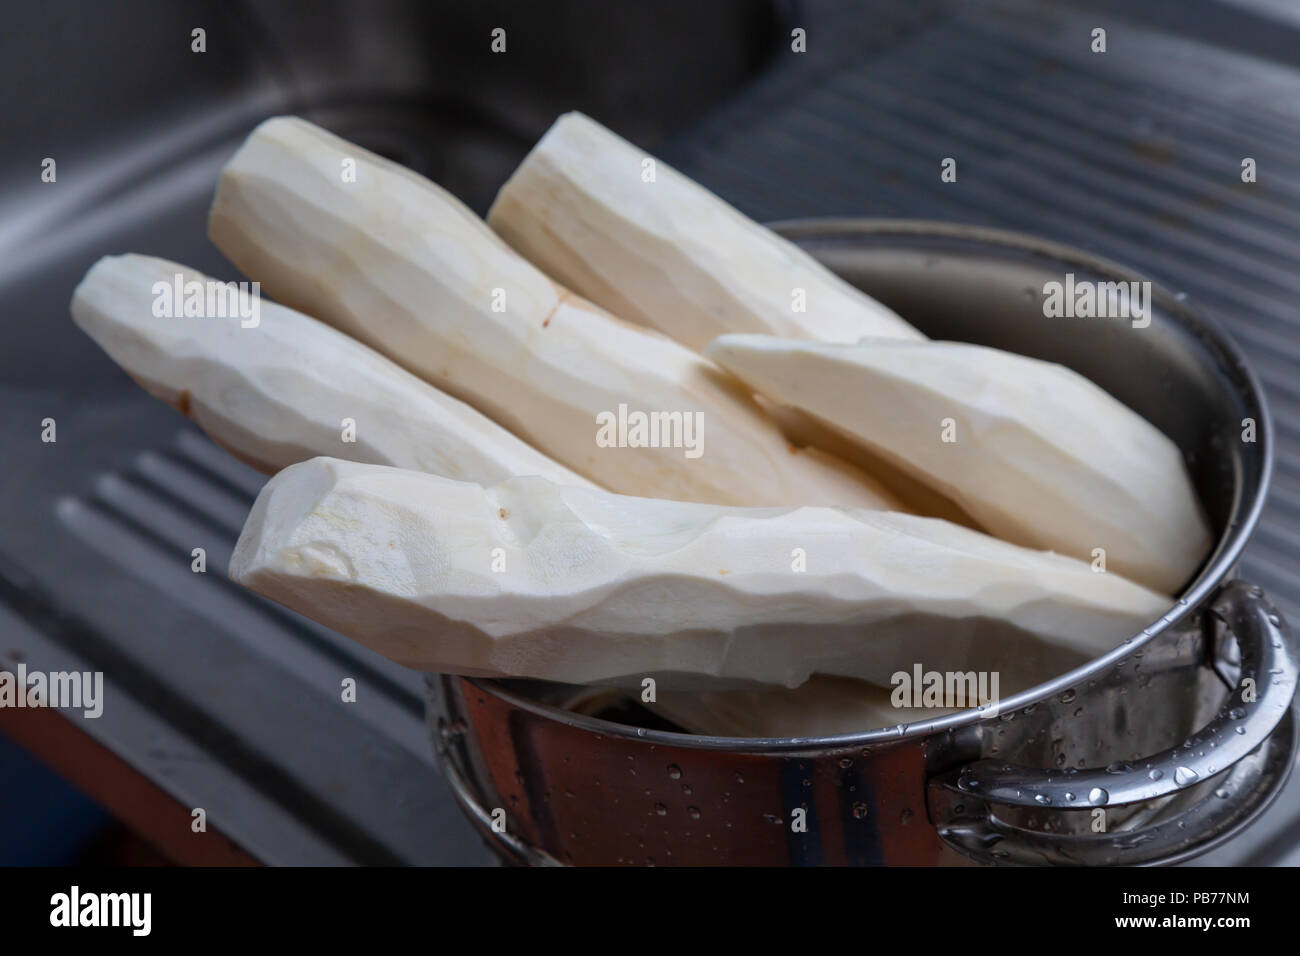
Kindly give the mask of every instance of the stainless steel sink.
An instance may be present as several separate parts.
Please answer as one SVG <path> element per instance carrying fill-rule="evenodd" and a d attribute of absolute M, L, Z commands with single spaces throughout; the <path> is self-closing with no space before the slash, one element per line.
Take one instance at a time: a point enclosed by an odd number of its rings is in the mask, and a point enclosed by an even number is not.
<path fill-rule="evenodd" d="M 1122 3 L 936 0 L 874 6 L 870 17 L 855 0 L 664 2 L 646 5 L 470 0 L 365 3 L 293 2 L 43 2 L 0 9 L 0 74 L 5 80 L 0 182 L 0 668 L 103 669 L 109 698 L 99 721 L 59 715 L 72 733 L 0 712 L 0 729 L 53 759 L 74 739 L 89 743 L 60 769 L 182 862 L 249 856 L 267 863 L 488 862 L 434 769 L 423 723 L 423 680 L 304 620 L 235 589 L 225 578 L 225 559 L 260 480 L 131 383 L 67 318 L 70 291 L 96 257 L 128 251 L 166 256 L 224 278 L 238 278 L 206 240 L 205 215 L 218 167 L 258 119 L 296 111 L 434 177 L 479 210 L 556 113 L 579 107 L 663 156 L 759 220 L 861 214 L 970 222 L 1038 233 L 1120 261 L 1188 294 L 1236 337 L 1265 381 L 1280 435 L 1272 503 L 1243 565 L 1295 621 L 1300 615 L 1300 334 L 1300 157 L 1300 31 L 1293 19 L 1270 19 L 1270 0 Z M 1300 789 L 1295 782 L 1263 821 L 1210 859 L 1225 862 L 1300 862 Z M 158 820 L 197 806 L 226 842 L 165 836 Z M 1078 44 L 1098 15 L 1102 10 L 1124 41 L 1100 58 Z M 810 53 L 792 55 L 787 38 L 792 23 L 807 27 Z M 1245 155 L 1259 160 L 1258 189 L 1238 181 Z M 959 183 L 939 182 L 938 160 L 959 158 Z M 341 678 L 358 680 L 357 704 L 339 702 Z M 207 548 L 207 574 L 190 572 L 191 548 Z M 490 31 L 507 28 L 507 54 L 490 52 Z M 41 442 L 43 419 L 57 421 L 57 442 Z M 206 29 L 206 53 L 191 52 L 193 29 Z M 56 159 L 57 182 L 41 182 L 44 158 Z"/>

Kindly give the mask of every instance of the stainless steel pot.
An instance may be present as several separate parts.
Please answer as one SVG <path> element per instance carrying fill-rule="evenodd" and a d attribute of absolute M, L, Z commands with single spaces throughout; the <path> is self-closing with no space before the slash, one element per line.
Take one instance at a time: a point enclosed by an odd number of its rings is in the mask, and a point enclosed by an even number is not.
<path fill-rule="evenodd" d="M 815 739 L 713 738 L 664 730 L 641 714 L 640 725 L 565 710 L 574 689 L 429 675 L 429 720 L 440 762 L 463 807 L 492 847 L 506 860 L 534 864 L 930 864 L 963 863 L 1144 864 L 1174 862 L 1207 850 L 1250 823 L 1277 794 L 1296 758 L 1294 698 L 1300 654 L 1289 629 L 1259 589 L 1232 578 L 1234 567 L 1257 522 L 1270 479 L 1274 434 L 1260 387 L 1235 347 L 1217 327 L 1163 290 L 1153 289 L 1151 324 L 1142 329 L 1120 320 L 1044 318 L 1041 295 L 1047 281 L 1140 281 L 1141 277 L 1091 255 L 1032 237 L 972 227 L 909 221 L 834 220 L 785 223 L 777 228 L 843 276 L 887 303 L 932 337 L 977 342 L 1062 363 L 1088 376 L 1160 427 L 1183 449 L 1219 540 L 1214 552 L 1165 617 L 1103 657 L 1001 702 L 997 717 L 974 711 L 846 736 Z M 1245 419 L 1254 420 L 1255 442 L 1242 441 Z"/>

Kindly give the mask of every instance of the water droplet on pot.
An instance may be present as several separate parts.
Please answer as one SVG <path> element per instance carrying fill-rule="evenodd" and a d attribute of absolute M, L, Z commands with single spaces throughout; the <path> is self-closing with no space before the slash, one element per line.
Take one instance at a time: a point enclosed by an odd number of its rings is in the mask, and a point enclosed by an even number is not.
<path fill-rule="evenodd" d="M 687 813 L 690 818 L 696 820 L 700 819 L 701 815 L 701 811 L 695 806 L 689 806 L 687 809 Z"/>
<path fill-rule="evenodd" d="M 869 811 L 867 805 L 864 803 L 859 802 L 852 805 L 852 813 L 855 819 L 861 820 L 867 817 Z"/>
<path fill-rule="evenodd" d="M 1105 806 L 1109 800 L 1109 794 L 1104 788 L 1092 788 L 1088 795 L 1088 800 L 1091 806 Z"/>
<path fill-rule="evenodd" d="M 655 803 L 654 808 L 656 814 L 660 816 L 664 816 L 668 813 L 666 805 L 659 803 Z"/>
<path fill-rule="evenodd" d="M 1175 781 L 1180 786 L 1187 786 L 1199 779 L 1199 775 L 1194 771 L 1189 768 L 1179 766 L 1175 771 Z"/>
<path fill-rule="evenodd" d="M 1151 770 L 1148 774 L 1149 779 L 1156 781 L 1162 779 L 1164 775 L 1163 771 L 1157 768 Z"/>

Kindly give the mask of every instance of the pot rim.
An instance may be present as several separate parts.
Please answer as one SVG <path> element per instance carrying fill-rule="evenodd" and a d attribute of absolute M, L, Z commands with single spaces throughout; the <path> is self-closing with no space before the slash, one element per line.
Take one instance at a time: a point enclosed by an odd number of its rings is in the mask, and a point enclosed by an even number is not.
<path fill-rule="evenodd" d="M 1273 423 L 1262 387 L 1239 347 L 1215 320 L 1192 309 L 1159 284 L 1151 282 L 1152 301 L 1218 352 L 1229 375 L 1240 379 L 1251 400 L 1258 406 L 1257 439 L 1262 455 L 1260 479 L 1254 490 L 1237 486 L 1220 541 L 1195 578 L 1163 616 L 1110 651 L 1059 676 L 997 702 L 994 714 L 1008 714 L 1063 692 L 1106 671 L 1182 621 L 1208 602 L 1235 566 L 1258 523 L 1273 476 Z M 850 734 L 810 737 L 746 737 L 712 736 L 640 728 L 573 712 L 531 699 L 508 689 L 493 679 L 464 677 L 470 684 L 525 710 L 592 733 L 684 749 L 763 753 L 861 748 L 894 743 L 973 725 L 991 716 L 989 705 L 940 717 Z M 839 217 L 818 217 L 776 221 L 767 225 L 787 239 L 849 237 L 860 234 L 909 236 L 951 239 L 1028 253 L 1122 281 L 1149 281 L 1144 276 L 1113 261 L 1066 244 L 1015 231 L 967 224 L 917 219 Z"/>

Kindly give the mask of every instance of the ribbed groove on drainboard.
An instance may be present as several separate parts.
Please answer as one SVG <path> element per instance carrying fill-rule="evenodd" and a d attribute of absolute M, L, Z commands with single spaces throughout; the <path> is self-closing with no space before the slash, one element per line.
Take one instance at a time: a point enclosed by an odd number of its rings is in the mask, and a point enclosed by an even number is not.
<path fill-rule="evenodd" d="M 1067 128 L 1054 129 L 1051 142 L 1041 136 L 1039 124 L 1029 120 L 1016 121 L 1017 111 L 976 94 L 970 86 L 963 89 L 965 98 L 977 101 L 974 109 L 995 108 L 1004 122 L 1021 130 L 1017 137 L 972 122 L 968 116 L 937 101 L 916 99 L 895 85 L 856 78 L 846 94 L 854 103 L 867 106 L 874 113 L 898 113 L 895 122 L 911 130 L 912 138 L 929 149 L 940 149 L 944 143 L 962 137 L 971 143 L 1001 149 L 1000 156 L 989 157 L 995 162 L 978 170 L 983 183 L 998 179 L 1009 185 L 1041 183 L 1040 190 L 1059 190 L 1053 197 L 1059 202 L 1069 202 L 1084 215 L 1103 216 L 1113 224 L 1148 225 L 1153 215 L 1175 213 L 1182 219 L 1205 218 L 1193 212 L 1208 194 L 1218 199 L 1232 180 L 1191 178 L 1194 189 L 1174 189 L 1167 179 L 1156 186 L 1142 187 L 1131 178 L 1112 176 L 1078 160 L 1078 135 Z M 1241 234 L 1259 235 L 1252 225 L 1221 217 L 1192 230 L 1174 231 L 1167 245 L 1211 262 L 1231 264 L 1243 274 L 1283 290 L 1294 288 L 1294 277 L 1288 261 L 1274 245 L 1268 248 Z M 1016 159 L 1014 166 L 997 161 L 1002 155 Z M 1075 189 L 1060 191 L 1060 183 L 1069 182 Z M 911 110 L 901 101 L 915 100 Z"/>
<path fill-rule="evenodd" d="M 180 454 L 200 468 L 225 481 L 234 489 L 243 492 L 250 501 L 258 494 L 267 479 L 255 470 L 239 461 L 205 437 L 191 430 L 181 430 L 176 437 L 175 445 Z"/>
<path fill-rule="evenodd" d="M 250 509 L 251 502 L 243 493 L 233 490 L 228 483 L 199 468 L 189 460 L 175 455 L 146 451 L 137 457 L 136 470 L 155 486 L 165 489 L 174 496 L 189 501 L 208 521 L 237 538 Z"/>
<path fill-rule="evenodd" d="M 200 509 L 170 495 L 170 491 L 150 484 L 147 479 L 129 474 L 105 473 L 95 481 L 95 494 L 91 500 L 100 504 L 115 515 L 127 518 L 149 532 L 158 543 L 164 543 L 174 550 L 175 559 L 188 565 L 193 548 L 205 548 L 209 569 L 224 572 L 232 549 L 228 535 L 212 523 Z"/>

